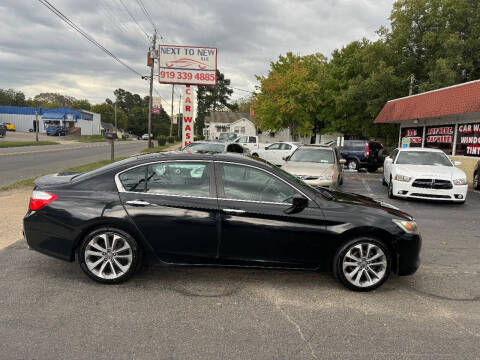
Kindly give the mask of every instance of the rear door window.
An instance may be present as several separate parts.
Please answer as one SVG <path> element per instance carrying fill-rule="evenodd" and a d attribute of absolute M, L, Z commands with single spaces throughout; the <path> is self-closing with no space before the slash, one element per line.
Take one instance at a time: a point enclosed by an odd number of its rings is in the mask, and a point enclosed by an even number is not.
<path fill-rule="evenodd" d="M 124 172 L 119 175 L 119 179 L 125 191 L 134 192 L 144 192 L 145 190 L 146 170 L 146 166 L 141 166 L 129 170 Z"/>
<path fill-rule="evenodd" d="M 256 143 L 256 138 L 254 137 L 249 137 L 249 143 Z"/>
<path fill-rule="evenodd" d="M 160 163 L 149 165 L 147 170 L 146 189 L 147 193 L 166 195 L 210 197 L 210 177 L 209 166 L 207 163 L 193 162 L 171 162 L 169 163 Z"/>

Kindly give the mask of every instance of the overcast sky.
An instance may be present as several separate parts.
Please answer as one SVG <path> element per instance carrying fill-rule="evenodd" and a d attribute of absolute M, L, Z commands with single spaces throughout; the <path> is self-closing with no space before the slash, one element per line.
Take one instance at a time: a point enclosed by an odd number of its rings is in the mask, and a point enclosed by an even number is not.
<path fill-rule="evenodd" d="M 388 18 L 394 0 L 177 0 L 173 1 L 143 0 L 166 44 L 218 47 L 218 67 L 232 82 L 233 87 L 252 91 L 256 83 L 255 74 L 268 74 L 269 62 L 290 51 L 301 55 L 319 52 L 329 56 L 333 50 L 363 37 L 375 40 L 375 32 L 380 26 L 389 24 Z M 24 91 L 28 98 L 42 92 L 57 92 L 88 100 L 93 103 L 102 103 L 107 97 L 113 99 L 113 90 L 120 87 L 143 96 L 148 95 L 148 83 L 110 58 L 65 24 L 37 0 L 0 0 L 0 88 L 12 88 Z M 148 74 L 149 69 L 146 65 L 146 54 L 149 44 L 144 31 L 151 35 L 152 28 L 136 0 L 48 0 L 52 4 L 109 50 L 142 74 Z M 171 98 L 171 85 L 159 85 L 156 78 L 155 87 L 166 100 Z M 243 97 L 249 93 L 236 90 L 233 98 Z M 138 22 L 138 26 L 123 7 L 122 2 Z"/>

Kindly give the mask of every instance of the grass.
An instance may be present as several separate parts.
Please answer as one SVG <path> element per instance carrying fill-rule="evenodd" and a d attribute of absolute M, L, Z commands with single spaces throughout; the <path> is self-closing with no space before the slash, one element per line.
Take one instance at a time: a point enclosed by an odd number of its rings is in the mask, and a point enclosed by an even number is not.
<path fill-rule="evenodd" d="M 181 143 L 175 143 L 171 144 L 166 144 L 164 145 L 151 148 L 147 148 L 145 149 L 141 152 L 142 154 L 159 152 L 164 151 L 164 150 L 177 144 L 179 145 Z"/>
<path fill-rule="evenodd" d="M 109 160 L 103 160 L 95 162 L 74 167 L 58 171 L 55 173 L 70 172 L 86 172 L 91 171 L 106 165 L 110 164 L 112 162 Z M 32 178 L 28 179 L 25 179 L 3 187 L 0 187 L 0 191 L 5 191 L 12 190 L 23 187 L 33 187 L 36 178 Z M 117 161 L 125 159 L 127 157 L 119 157 L 114 160 Z"/>
<path fill-rule="evenodd" d="M 33 141 L 23 141 L 25 142 L 17 141 L 11 141 L 13 142 L 8 141 L 6 142 L 0 142 L 0 148 L 20 147 L 27 146 L 33 146 L 52 145 L 56 145 L 60 144 L 58 142 L 50 141 L 37 141 L 39 142 Z"/>

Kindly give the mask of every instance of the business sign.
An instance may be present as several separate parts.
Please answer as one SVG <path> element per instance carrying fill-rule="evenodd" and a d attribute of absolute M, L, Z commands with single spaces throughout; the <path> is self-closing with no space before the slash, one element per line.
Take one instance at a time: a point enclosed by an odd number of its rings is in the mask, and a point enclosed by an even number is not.
<path fill-rule="evenodd" d="M 188 85 L 184 88 L 183 93 L 184 102 L 182 108 L 183 112 L 182 139 L 182 147 L 186 147 L 188 145 L 193 141 L 194 133 L 193 128 L 194 130 L 194 90 Z"/>
<path fill-rule="evenodd" d="M 217 63 L 217 48 L 207 47 L 181 46 L 171 45 L 159 45 L 159 82 L 169 84 L 201 85 L 202 86 L 215 86 L 217 81 L 216 77 Z"/>
<path fill-rule="evenodd" d="M 410 146 L 410 141 L 411 139 L 407 137 L 403 137 L 405 138 L 402 138 L 401 147 L 404 148 L 409 148 Z"/>
<path fill-rule="evenodd" d="M 474 123 L 472 124 L 462 124 L 458 126 L 457 143 L 457 154 L 461 155 L 474 156 L 480 156 L 480 123 Z"/>
<path fill-rule="evenodd" d="M 159 97 L 152 97 L 152 114 L 161 114 L 161 109 L 162 107 L 161 102 L 161 98 Z"/>
<path fill-rule="evenodd" d="M 404 138 L 408 138 L 409 140 L 409 147 L 421 147 L 422 145 L 423 131 L 423 127 L 415 127 L 413 128 L 402 128 L 402 139 Z"/>
<path fill-rule="evenodd" d="M 444 126 L 442 127 L 431 127 L 427 129 L 427 133 L 426 142 L 430 144 L 434 143 L 439 144 L 451 144 L 453 141 L 453 135 L 454 133 L 453 126 Z"/>

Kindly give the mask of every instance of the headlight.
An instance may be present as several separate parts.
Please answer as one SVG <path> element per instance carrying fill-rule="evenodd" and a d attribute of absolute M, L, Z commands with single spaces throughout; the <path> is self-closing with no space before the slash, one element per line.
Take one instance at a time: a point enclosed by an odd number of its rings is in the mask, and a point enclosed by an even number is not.
<path fill-rule="evenodd" d="M 411 179 L 411 177 L 403 175 L 396 175 L 394 179 L 395 180 L 405 182 L 409 182 Z"/>
<path fill-rule="evenodd" d="M 467 183 L 467 179 L 465 178 L 462 178 L 458 179 L 454 179 L 453 181 L 454 185 L 466 185 Z"/>
<path fill-rule="evenodd" d="M 398 226 L 405 232 L 409 234 L 417 234 L 418 236 L 419 232 L 418 227 L 415 221 L 402 220 L 396 219 L 392 219 L 393 222 Z"/>
<path fill-rule="evenodd" d="M 330 173 L 332 174 L 323 175 L 322 178 L 324 180 L 331 180 L 335 179 L 335 177 L 334 173 Z"/>

